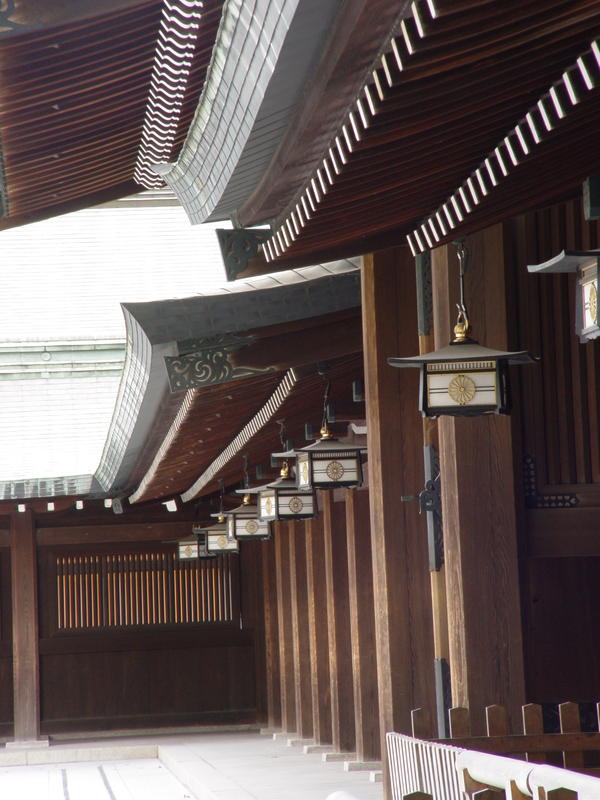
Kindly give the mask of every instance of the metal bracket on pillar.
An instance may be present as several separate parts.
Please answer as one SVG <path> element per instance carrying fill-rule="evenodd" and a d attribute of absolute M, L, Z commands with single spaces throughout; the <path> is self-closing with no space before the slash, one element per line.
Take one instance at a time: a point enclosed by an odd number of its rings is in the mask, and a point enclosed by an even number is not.
<path fill-rule="evenodd" d="M 444 658 L 434 659 L 435 677 L 436 704 L 437 710 L 438 736 L 441 738 L 450 738 L 449 710 L 452 706 L 452 697 L 451 688 L 450 669 L 448 664 Z"/>
<path fill-rule="evenodd" d="M 248 262 L 257 255 L 259 246 L 267 242 L 273 235 L 271 230 L 267 228 L 257 229 L 249 229 L 239 228 L 231 230 L 218 229 L 216 230 L 228 281 L 233 281 L 248 266 Z"/>
<path fill-rule="evenodd" d="M 436 449 L 431 445 L 425 445 L 424 450 L 425 474 L 425 488 L 419 496 L 421 511 L 427 513 L 427 521 L 430 571 L 439 571 L 444 562 L 444 551 L 440 478 L 439 455 Z"/>
<path fill-rule="evenodd" d="M 418 328 L 419 336 L 426 336 L 430 333 L 433 323 L 432 269 L 431 262 L 431 251 L 426 251 L 415 256 L 417 288 L 418 322 Z"/>

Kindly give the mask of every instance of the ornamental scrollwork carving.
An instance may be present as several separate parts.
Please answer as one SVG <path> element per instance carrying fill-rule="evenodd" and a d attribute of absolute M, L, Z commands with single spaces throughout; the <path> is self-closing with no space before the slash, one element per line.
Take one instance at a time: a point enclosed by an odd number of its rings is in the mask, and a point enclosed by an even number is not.
<path fill-rule="evenodd" d="M 234 281 L 240 273 L 247 268 L 248 262 L 257 255 L 259 246 L 267 242 L 272 237 L 272 232 L 268 229 L 245 229 L 241 228 L 231 230 L 217 229 L 217 234 L 228 281 Z"/>
<path fill-rule="evenodd" d="M 273 368 L 257 369 L 249 367 L 236 367 L 230 360 L 231 355 L 242 347 L 251 345 L 254 341 L 254 336 L 242 337 L 231 334 L 219 334 L 214 336 L 190 340 L 178 343 L 178 357 L 165 357 L 168 378 L 171 393 L 218 384 L 271 371 Z"/>

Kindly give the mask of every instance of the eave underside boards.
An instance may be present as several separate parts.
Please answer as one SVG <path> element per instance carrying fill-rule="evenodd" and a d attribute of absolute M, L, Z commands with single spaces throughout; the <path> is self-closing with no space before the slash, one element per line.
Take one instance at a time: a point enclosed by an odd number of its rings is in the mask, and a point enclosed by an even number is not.
<path fill-rule="evenodd" d="M 561 76 L 600 34 L 600 6 L 590 0 L 491 4 L 437 0 L 438 18 L 427 20 L 423 38 L 417 37 L 413 54 L 403 53 L 404 70 L 393 72 L 391 89 L 381 68 L 377 70 L 385 99 L 380 100 L 374 81 L 369 88 L 375 103 L 375 115 L 369 113 L 368 127 L 359 126 L 359 141 L 348 124 L 352 151 L 340 135 L 348 159 L 344 165 L 336 151 L 340 174 L 333 173 L 333 184 L 317 185 L 319 199 L 299 233 L 280 256 L 264 268 L 290 268 L 314 259 L 358 253 L 405 241 L 406 234 L 447 200 Z M 513 169 L 446 238 L 481 227 L 508 216 L 574 194 L 583 178 L 600 167 L 596 130 L 600 107 L 597 87 L 587 93 L 551 133 L 544 132 L 542 142 Z M 299 196 L 278 219 L 284 222 Z"/>
<path fill-rule="evenodd" d="M 187 491 L 196 481 L 226 449 L 235 437 L 269 400 L 281 383 L 284 374 L 278 372 L 195 391 L 194 401 L 184 422 L 140 500 L 144 501 Z M 226 485 L 232 485 L 243 478 L 243 454 L 248 453 L 250 466 L 253 472 L 257 465 L 262 464 L 266 474 L 271 470 L 271 479 L 276 478 L 276 472 L 270 469 L 270 454 L 281 448 L 277 420 L 285 418 L 286 438 L 294 438 L 299 447 L 304 444 L 304 424 L 312 421 L 317 436 L 321 421 L 325 382 L 315 367 L 295 370 L 298 380 L 274 417 L 247 442 L 240 453 L 234 455 L 200 492 L 203 496 L 218 489 L 218 479 L 223 478 Z M 329 362 L 329 377 L 332 382 L 332 400 L 352 397 L 352 382 L 362 377 L 362 353 Z"/>
<path fill-rule="evenodd" d="M 238 211 L 239 224 L 250 226 L 279 216 L 304 184 L 307 172 L 316 168 L 347 115 L 349 106 L 354 100 L 368 76 L 370 68 L 385 44 L 396 22 L 410 4 L 408 0 L 391 4 L 388 0 L 347 0 L 343 5 L 332 29 L 330 37 L 295 113 L 293 120 L 264 176 L 248 200 Z"/>
<path fill-rule="evenodd" d="M 127 195 L 140 190 L 132 179 L 145 115 L 158 32 L 163 6 L 162 0 L 154 0 L 132 8 L 73 24 L 2 40 L 0 44 L 0 122 L 11 217 L 0 220 L 0 229 Z M 194 112 L 210 59 L 222 8 L 222 0 L 206 0 L 173 149 L 175 154 L 180 150 Z"/>

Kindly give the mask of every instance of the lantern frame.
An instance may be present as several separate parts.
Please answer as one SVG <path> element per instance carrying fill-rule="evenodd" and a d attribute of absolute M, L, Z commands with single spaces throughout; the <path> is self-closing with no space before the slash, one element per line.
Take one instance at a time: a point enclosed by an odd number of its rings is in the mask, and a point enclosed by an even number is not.
<path fill-rule="evenodd" d="M 511 352 L 496 350 L 484 347 L 468 337 L 450 343 L 447 347 L 422 355 L 406 358 L 388 358 L 388 363 L 396 368 L 417 367 L 421 372 L 419 408 L 423 416 L 434 417 L 445 415 L 454 416 L 473 416 L 491 413 L 508 415 L 512 409 L 508 365 L 536 363 L 527 351 Z"/>
<path fill-rule="evenodd" d="M 218 523 L 206 529 L 206 534 L 207 538 L 206 545 L 207 552 L 217 555 L 223 553 L 239 552 L 239 546 L 237 540 L 229 536 L 227 528 L 227 522 L 226 517 L 220 513 L 217 515 L 210 515 L 218 517 Z"/>
<path fill-rule="evenodd" d="M 257 505 L 252 504 L 250 492 L 245 489 L 244 496 L 244 500 L 241 506 L 226 512 L 227 520 L 227 529 L 229 537 L 234 536 L 237 541 L 256 540 L 263 541 L 271 538 L 271 527 L 269 523 L 259 518 Z"/>
<path fill-rule="evenodd" d="M 598 317 L 598 263 L 600 256 L 600 251 L 584 251 L 564 250 L 548 261 L 535 265 L 527 265 L 528 273 L 577 273 L 576 292 L 575 324 L 576 332 L 581 342 L 585 343 L 600 336 L 600 327 Z"/>
<path fill-rule="evenodd" d="M 278 458 L 295 458 L 296 488 L 302 492 L 308 492 L 318 489 L 355 488 L 361 486 L 363 481 L 361 453 L 368 451 L 365 446 L 343 443 L 331 435 L 326 421 L 321 429 L 321 438 L 314 443 L 305 447 L 272 455 Z M 348 477 L 344 478 L 345 473 Z"/>
<path fill-rule="evenodd" d="M 257 503 L 259 519 L 271 522 L 279 521 L 315 519 L 318 515 L 318 506 L 316 490 L 308 492 L 299 490 L 295 479 L 289 477 L 289 468 L 286 460 L 281 471 L 281 477 L 273 482 L 257 489 Z"/>

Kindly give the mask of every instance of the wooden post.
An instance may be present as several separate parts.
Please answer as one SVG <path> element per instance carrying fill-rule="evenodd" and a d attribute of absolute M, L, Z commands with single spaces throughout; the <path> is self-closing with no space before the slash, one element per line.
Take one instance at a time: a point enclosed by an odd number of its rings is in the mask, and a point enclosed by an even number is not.
<path fill-rule="evenodd" d="M 353 674 L 357 761 L 381 761 L 381 743 L 380 739 L 374 609 L 369 498 L 368 491 L 350 489 L 346 494 L 346 523 L 348 559 L 351 637 Z"/>
<path fill-rule="evenodd" d="M 277 601 L 277 587 L 275 557 L 275 542 L 273 538 L 262 543 L 264 607 L 266 663 L 267 667 L 267 697 L 268 725 L 269 729 L 276 731 L 281 729 L 281 683 L 279 655 L 279 643 Z"/>
<path fill-rule="evenodd" d="M 289 532 L 287 523 L 274 523 L 277 596 L 278 622 L 280 666 L 281 712 L 281 727 L 284 732 L 296 733 L 296 713 L 293 638 L 291 598 Z"/>
<path fill-rule="evenodd" d="M 348 575 L 348 564 L 346 534 L 346 520 L 345 503 L 333 503 L 333 491 L 327 490 L 321 493 L 324 521 L 325 543 L 325 562 L 329 643 L 329 661 L 330 673 L 333 747 L 336 752 L 354 752 L 356 747 L 352 669 Z"/>
<path fill-rule="evenodd" d="M 325 579 L 325 551 L 323 521 L 323 514 L 319 514 L 318 519 L 305 521 L 308 596 L 309 604 L 309 645 L 310 649 L 313 727 L 313 737 L 317 745 L 328 745 L 332 743 L 331 704 L 330 690 L 328 630 Z"/>
<path fill-rule="evenodd" d="M 35 529 L 33 512 L 29 510 L 22 513 L 11 512 L 11 557 L 12 579 L 14 705 L 14 745 L 29 744 L 40 740 L 39 687 L 39 642 Z"/>
<path fill-rule="evenodd" d="M 516 732 L 525 697 L 519 588 L 511 422 L 509 416 L 488 415 L 476 417 L 441 417 L 438 422 L 449 635 L 450 668 L 453 704 L 469 708 L 473 735 L 485 734 L 485 707 L 494 703 L 506 707 L 510 732 Z M 465 282 L 466 302 L 475 338 L 484 346 L 506 350 L 507 343 L 503 231 L 499 225 L 468 238 L 469 263 Z M 456 303 L 459 299 L 458 266 L 455 247 L 450 245 L 432 251 L 435 347 L 445 346 L 451 338 L 456 318 Z"/>
<path fill-rule="evenodd" d="M 308 645 L 309 635 L 306 545 L 304 531 L 300 529 L 301 522 L 289 521 L 290 573 L 292 616 L 296 719 L 296 732 L 299 739 L 311 739 L 313 735 L 312 700 L 310 649 Z"/>
<path fill-rule="evenodd" d="M 384 736 L 389 731 L 411 734 L 411 711 L 415 708 L 427 709 L 432 716 L 431 735 L 435 733 L 432 713 L 435 708 L 434 659 L 432 623 L 432 605 L 425 516 L 419 516 L 418 502 L 401 502 L 401 495 L 418 495 L 424 487 L 422 418 L 418 409 L 419 387 L 417 370 L 393 370 L 386 360 L 391 356 L 410 356 L 419 352 L 414 259 L 407 247 L 366 255 L 363 259 L 362 294 L 370 499 L 380 725 L 385 797 L 392 797 Z"/>

